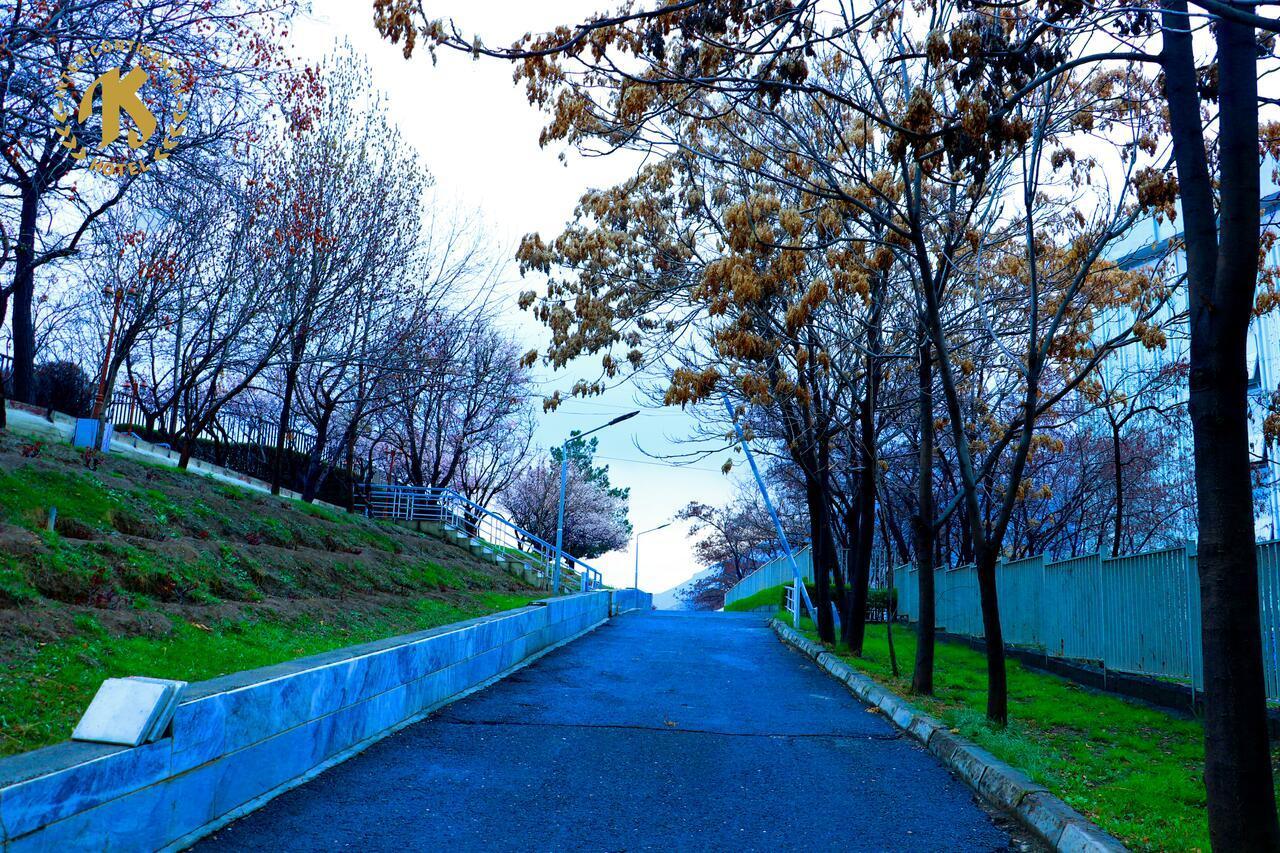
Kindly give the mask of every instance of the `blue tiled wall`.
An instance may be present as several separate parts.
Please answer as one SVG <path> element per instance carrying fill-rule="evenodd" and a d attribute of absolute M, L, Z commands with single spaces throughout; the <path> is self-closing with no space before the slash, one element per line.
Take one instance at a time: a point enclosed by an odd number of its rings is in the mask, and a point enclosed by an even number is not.
<path fill-rule="evenodd" d="M 618 608 L 617 592 L 600 591 L 555 598 L 534 606 L 191 685 L 176 712 L 170 736 L 150 745 L 128 748 L 69 742 L 0 761 L 0 836 L 5 852 L 92 849 L 158 849 L 197 837 L 232 812 L 282 789 L 292 781 L 518 664 L 531 655 L 600 623 Z"/>

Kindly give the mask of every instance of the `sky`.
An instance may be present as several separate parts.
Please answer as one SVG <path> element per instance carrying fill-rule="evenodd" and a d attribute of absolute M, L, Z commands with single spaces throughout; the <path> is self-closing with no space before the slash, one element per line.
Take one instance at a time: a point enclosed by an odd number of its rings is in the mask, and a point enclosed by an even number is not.
<path fill-rule="evenodd" d="M 371 0 L 312 0 L 312 7 L 291 28 L 294 53 L 309 60 L 323 56 L 344 40 L 370 61 L 374 85 L 383 92 L 390 116 L 436 178 L 438 196 L 467 210 L 479 209 L 494 240 L 510 258 L 523 234 L 539 231 L 546 239 L 560 232 L 586 188 L 613 185 L 630 175 L 637 161 L 630 155 L 588 158 L 537 145 L 544 119 L 513 82 L 510 65 L 496 60 L 479 61 L 442 50 L 434 67 L 425 49 L 406 62 L 399 47 L 381 41 L 372 24 Z M 584 431 L 637 408 L 641 415 L 599 433 L 598 464 L 608 464 L 612 483 L 631 488 L 631 522 L 638 532 L 666 523 L 688 502 L 722 503 L 730 496 L 734 482 L 719 471 L 723 456 L 678 468 L 645 455 L 682 452 L 676 441 L 692 428 L 692 418 L 676 409 L 652 408 L 625 385 L 599 397 L 565 402 L 556 413 L 541 416 L 535 440 L 544 448 L 561 443 L 573 429 Z M 610 4 L 601 0 L 486 0 L 482 3 L 436 0 L 430 5 L 433 16 L 452 17 L 466 33 L 479 33 L 486 44 L 506 44 L 528 31 L 538 32 L 575 21 Z M 676 522 L 641 539 L 640 587 L 652 591 L 669 589 L 703 568 L 694 561 L 686 524 Z M 513 261 L 504 272 L 497 295 L 508 330 L 527 348 L 544 346 L 546 331 L 515 305 L 520 290 L 542 288 L 540 279 L 521 279 Z M 591 561 L 611 586 L 631 586 L 635 567 L 632 546 Z M 594 378 L 599 361 L 555 373 L 539 366 L 536 378 L 545 391 L 567 390 L 576 377 Z"/>

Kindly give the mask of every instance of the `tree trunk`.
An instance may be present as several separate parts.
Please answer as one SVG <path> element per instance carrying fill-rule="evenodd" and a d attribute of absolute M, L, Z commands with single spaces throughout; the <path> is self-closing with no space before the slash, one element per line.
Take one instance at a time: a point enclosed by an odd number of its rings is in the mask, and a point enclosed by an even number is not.
<path fill-rule="evenodd" d="M 860 503 L 856 498 L 856 489 L 854 498 L 848 502 L 844 515 L 845 540 L 844 544 L 845 567 L 849 575 L 850 586 L 846 588 L 837 576 L 837 591 L 836 600 L 842 614 L 841 640 L 848 644 L 851 621 L 851 615 L 854 611 L 853 595 L 854 573 L 856 558 L 860 513 Z"/>
<path fill-rule="evenodd" d="M 180 455 L 177 467 L 181 470 L 186 470 L 192 457 L 195 444 L 195 437 L 188 427 L 183 432 L 181 443 Z"/>
<path fill-rule="evenodd" d="M 860 461 L 862 472 L 858 497 L 859 515 L 857 546 L 854 565 L 849 568 L 852 591 L 846 638 L 850 649 L 856 655 L 861 656 L 864 642 L 870 568 L 874 543 L 878 474 L 876 414 L 878 407 L 878 394 L 882 373 L 880 357 L 881 340 L 880 333 L 883 311 L 884 274 L 877 276 L 872 294 L 872 312 L 868 329 L 868 351 L 866 355 L 865 391 L 861 402 Z"/>
<path fill-rule="evenodd" d="M 1227 343 L 1218 328 L 1209 337 L 1218 344 L 1198 350 L 1193 336 L 1191 411 L 1194 438 L 1199 537 L 1197 556 L 1201 602 L 1204 682 L 1205 775 L 1213 850 L 1239 851 L 1280 849 L 1269 753 L 1253 509 L 1249 462 L 1243 341 Z"/>
<path fill-rule="evenodd" d="M 13 339 L 13 398 L 26 403 L 33 403 L 35 337 L 33 312 L 36 226 L 40 195 L 31 187 L 25 185 L 20 192 L 21 204 L 19 230 L 15 251 L 15 269 L 13 287 L 12 335 Z"/>
<path fill-rule="evenodd" d="M 0 430 L 7 430 L 7 418 L 6 397 L 7 393 L 5 377 L 0 369 Z M 8 295 L 0 288 L 0 327 L 3 327 L 7 315 L 8 307 Z"/>
<path fill-rule="evenodd" d="M 932 400 L 932 358 L 929 344 L 926 340 L 920 347 L 918 370 L 920 435 L 918 485 L 918 512 L 913 518 L 918 589 L 918 606 L 917 643 L 912 685 L 913 692 L 923 695 L 933 695 L 934 650 L 936 638 L 936 614 L 935 610 L 933 472 L 934 420 Z"/>
<path fill-rule="evenodd" d="M 98 437 L 105 435 L 105 426 L 107 422 L 112 399 L 114 395 L 114 390 L 122 360 L 111 359 L 108 366 L 107 374 L 103 379 L 103 395 L 100 409 L 93 414 L 98 422 Z"/>
<path fill-rule="evenodd" d="M 291 415 L 292 402 L 297 382 L 297 373 L 300 368 L 300 355 L 297 346 L 286 372 L 281 414 L 276 438 L 274 463 L 272 467 L 271 494 L 276 495 L 280 494 L 283 478 L 285 449 Z"/>
<path fill-rule="evenodd" d="M 304 474 L 301 493 L 303 501 L 309 503 L 314 501 L 321 486 L 326 478 L 329 468 L 324 462 L 324 453 L 328 445 L 327 437 L 329 425 L 334 411 L 334 405 L 327 405 L 317 424 L 316 440 L 308 459 L 308 464 Z"/>
<path fill-rule="evenodd" d="M 830 592 L 831 566 L 834 556 L 834 541 L 831 535 L 828 504 L 825 495 L 815 477 L 806 470 L 806 496 L 810 518 L 811 538 L 811 554 L 813 563 L 816 593 L 814 604 L 817 611 L 817 626 L 820 640 L 825 643 L 834 643 L 836 639 Z"/>
<path fill-rule="evenodd" d="M 996 584 L 996 551 L 985 543 L 976 549 L 976 568 L 981 601 L 981 612 L 984 632 L 988 682 L 986 717 L 992 722 L 1001 726 L 1008 725 L 1008 702 L 1004 644 L 1000 620 Z"/>
<path fill-rule="evenodd" d="M 1218 144 L 1220 203 L 1216 217 L 1200 110 L 1195 61 L 1185 0 L 1163 0 L 1162 31 L 1166 94 L 1185 225 L 1190 333 L 1189 407 L 1193 430 L 1199 542 L 1197 561 L 1200 584 L 1204 681 L 1205 777 L 1211 845 L 1215 851 L 1277 851 L 1280 847 L 1268 738 L 1248 441 L 1247 376 L 1247 334 L 1255 297 L 1260 231 L 1258 129 L 1257 48 L 1253 27 L 1221 18 L 1217 23 L 1219 85 Z"/>
<path fill-rule="evenodd" d="M 875 456 L 874 449 L 869 451 L 864 447 L 862 458 L 863 471 L 860 477 L 858 495 L 858 519 L 856 543 L 853 563 L 850 567 L 850 606 L 845 617 L 844 638 L 851 652 L 857 656 L 861 656 L 864 644 L 868 594 L 870 564 L 874 541 L 876 479 L 874 475 Z"/>
<path fill-rule="evenodd" d="M 890 571 L 887 580 L 886 629 L 886 640 L 892 675 L 896 679 L 899 675 L 899 668 L 895 649 L 892 629 L 896 610 L 894 605 L 895 597 L 895 589 L 892 571 Z"/>
<path fill-rule="evenodd" d="M 302 485 L 301 498 L 303 502 L 310 503 L 314 501 L 327 476 L 328 468 L 323 462 L 318 453 L 314 453 L 309 457 L 307 467 L 304 474 L 304 480 Z"/>

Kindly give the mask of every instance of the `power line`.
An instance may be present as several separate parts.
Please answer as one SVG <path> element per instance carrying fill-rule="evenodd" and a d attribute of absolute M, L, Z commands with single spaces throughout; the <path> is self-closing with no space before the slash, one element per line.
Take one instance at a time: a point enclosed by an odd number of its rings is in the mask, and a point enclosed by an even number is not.
<path fill-rule="evenodd" d="M 672 462 L 663 462 L 615 457 L 594 454 L 592 458 L 612 461 L 674 469 L 687 469 L 718 474 L 722 469 L 718 466 L 711 468 L 690 464 L 683 464 Z"/>

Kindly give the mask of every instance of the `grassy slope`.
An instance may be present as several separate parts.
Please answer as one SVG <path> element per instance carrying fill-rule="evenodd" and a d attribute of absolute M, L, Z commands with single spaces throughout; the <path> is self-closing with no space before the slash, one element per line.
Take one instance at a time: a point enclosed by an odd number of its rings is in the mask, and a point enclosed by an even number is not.
<path fill-rule="evenodd" d="M 63 740 L 103 678 L 131 674 L 196 680 L 523 605 L 543 594 L 463 549 L 395 527 L 242 489 L 178 471 L 110 457 L 92 472 L 71 448 L 46 445 L 34 459 L 20 455 L 27 438 L 0 433 L 0 756 Z M 45 530 L 50 506 L 58 507 L 56 531 Z"/>
<path fill-rule="evenodd" d="M 728 612 L 742 612 L 751 611 L 766 606 L 779 606 L 782 599 L 783 591 L 788 585 L 783 584 L 761 590 L 747 597 L 725 605 L 724 610 Z"/>
<path fill-rule="evenodd" d="M 910 695 L 910 678 L 915 652 L 915 634 L 909 630 L 893 630 L 900 675 L 892 676 L 885 629 L 869 625 L 863 658 L 854 658 L 840 648 L 840 657 L 1007 762 L 1024 771 L 1135 850 L 1168 851 L 1209 851 L 1203 779 L 1203 733 L 1199 722 L 1092 691 L 1061 678 L 1029 670 L 1009 660 L 1010 725 L 1002 731 L 989 725 L 984 718 L 986 681 L 984 656 L 970 648 L 948 643 L 936 645 L 935 698 Z M 803 620 L 808 637 L 818 640 L 811 623 Z"/>

